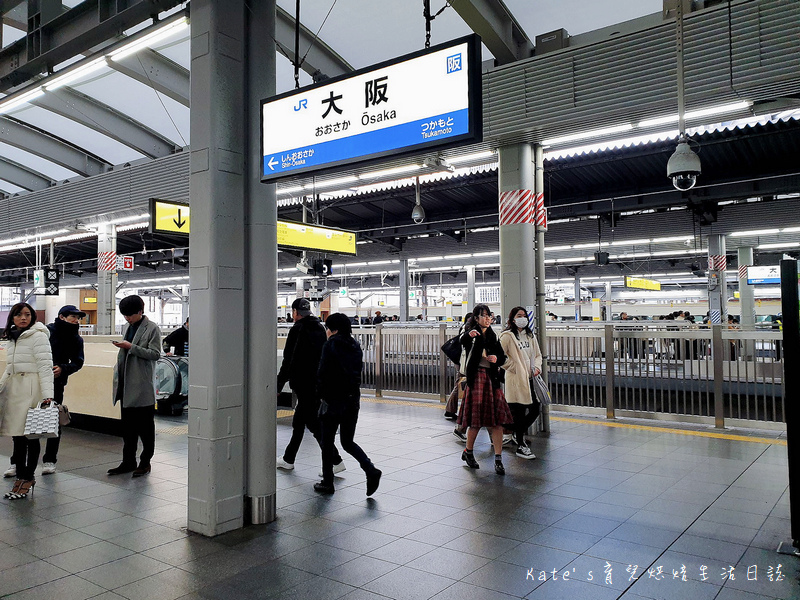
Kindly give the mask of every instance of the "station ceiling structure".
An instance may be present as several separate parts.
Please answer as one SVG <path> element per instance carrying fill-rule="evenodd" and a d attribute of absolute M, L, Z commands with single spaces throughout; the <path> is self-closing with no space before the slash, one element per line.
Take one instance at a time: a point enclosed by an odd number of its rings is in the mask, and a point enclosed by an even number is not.
<path fill-rule="evenodd" d="M 301 197 L 318 223 L 358 231 L 360 255 L 335 261 L 368 283 L 386 279 L 367 262 L 484 253 L 497 249 L 497 146 L 510 143 L 537 142 L 546 144 L 546 194 L 550 220 L 548 277 L 570 270 L 594 276 L 589 245 L 633 241 L 616 260 L 622 272 L 685 271 L 695 262 L 662 254 L 671 247 L 650 248 L 648 261 L 642 261 L 642 236 L 621 236 L 629 224 L 652 228 L 654 215 L 674 214 L 659 221 L 653 238 L 690 235 L 695 246 L 703 233 L 769 229 L 756 240 L 767 261 L 800 238 L 791 228 L 796 213 L 787 208 L 800 191 L 800 48 L 800 4 L 789 0 L 698 1 L 686 19 L 687 104 L 690 111 L 707 110 L 689 121 L 703 161 L 702 183 L 688 194 L 673 189 L 664 171 L 676 137 L 669 119 L 676 107 L 674 17 L 669 0 L 561 2 L 538 0 L 450 0 L 432 23 L 433 44 L 476 31 L 484 41 L 485 142 L 476 146 L 278 183 L 279 219 L 301 220 Z M 182 275 L 188 262 L 188 240 L 179 236 L 149 234 L 140 226 L 147 196 L 188 200 L 190 3 L 173 0 L 131 0 L 123 5 L 109 0 L 39 1 L 38 21 L 24 0 L 2 0 L 3 33 L 0 57 L 0 219 L 0 283 L 25 282 L 36 259 L 35 241 L 56 230 L 55 258 L 65 274 L 77 277 L 95 271 L 97 247 L 90 228 L 96 219 L 119 219 L 118 253 L 136 253 L 136 262 L 154 274 Z M 358 12 L 333 0 L 301 1 L 302 85 L 419 49 L 425 41 L 421 2 L 358 3 Z M 279 0 L 276 37 L 278 52 L 278 93 L 294 87 L 294 1 Z M 421 174 L 426 221 L 416 225 L 410 219 L 415 193 L 407 175 Z M 493 260 L 443 260 L 442 269 L 477 261 L 493 277 Z M 282 252 L 279 264 L 290 284 L 295 256 Z M 562 46 L 550 48 L 535 36 L 555 31 Z M 395 169 L 404 175 L 373 175 Z M 737 221 L 750 211 L 755 221 Z"/>

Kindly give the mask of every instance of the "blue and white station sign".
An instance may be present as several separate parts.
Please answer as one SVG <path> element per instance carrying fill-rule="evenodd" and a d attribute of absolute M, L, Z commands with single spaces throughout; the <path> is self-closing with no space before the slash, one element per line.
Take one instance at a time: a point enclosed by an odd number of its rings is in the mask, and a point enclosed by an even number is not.
<path fill-rule="evenodd" d="M 480 40 L 477 35 L 467 37 L 268 99 L 262 102 L 262 181 L 418 151 L 433 147 L 453 146 L 482 140 L 482 121 L 480 75 Z"/>

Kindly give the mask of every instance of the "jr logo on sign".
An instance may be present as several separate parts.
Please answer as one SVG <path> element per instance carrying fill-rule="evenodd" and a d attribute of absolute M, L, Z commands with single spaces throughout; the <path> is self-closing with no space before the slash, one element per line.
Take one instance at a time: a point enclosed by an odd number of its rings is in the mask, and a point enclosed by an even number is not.
<path fill-rule="evenodd" d="M 462 64 L 461 53 L 447 57 L 447 74 L 459 71 L 462 69 Z"/>
<path fill-rule="evenodd" d="M 298 105 L 294 107 L 294 111 L 296 112 L 301 110 L 307 108 L 307 99 L 301 99 L 298 103 Z"/>

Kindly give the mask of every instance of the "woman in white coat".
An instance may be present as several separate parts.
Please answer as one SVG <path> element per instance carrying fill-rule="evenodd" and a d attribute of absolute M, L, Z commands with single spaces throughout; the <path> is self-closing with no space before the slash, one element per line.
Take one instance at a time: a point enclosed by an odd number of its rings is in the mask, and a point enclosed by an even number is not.
<path fill-rule="evenodd" d="M 524 307 L 515 307 L 510 311 L 506 325 L 499 339 L 507 360 L 502 366 L 505 371 L 505 396 L 514 419 L 514 432 L 512 440 L 517 444 L 516 455 L 527 460 L 536 458 L 525 440 L 525 434 L 539 415 L 539 402 L 532 393 L 531 378 L 540 374 L 542 365 L 542 355 L 537 340 L 529 326 L 527 313 Z"/>
<path fill-rule="evenodd" d="M 4 496 L 10 499 L 24 498 L 31 492 L 35 484 L 34 474 L 40 454 L 40 440 L 25 438 L 24 431 L 28 409 L 35 407 L 42 401 L 51 401 L 54 394 L 51 347 L 49 341 L 49 329 L 37 320 L 35 311 L 28 303 L 17 303 L 11 309 L 1 338 L 7 342 L 7 365 L 0 381 L 0 436 L 13 436 L 13 454 L 12 461 L 16 467 L 17 479 L 12 490 Z"/>

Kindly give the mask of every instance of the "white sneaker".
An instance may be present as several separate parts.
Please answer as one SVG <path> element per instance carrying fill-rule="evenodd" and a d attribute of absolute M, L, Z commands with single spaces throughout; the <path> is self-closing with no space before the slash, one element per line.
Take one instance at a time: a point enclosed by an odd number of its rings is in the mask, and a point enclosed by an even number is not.
<path fill-rule="evenodd" d="M 519 457 L 527 460 L 536 458 L 535 454 L 532 451 L 527 445 L 523 446 L 518 446 L 517 450 L 516 450 L 515 454 Z"/>
<path fill-rule="evenodd" d="M 333 467 L 333 471 L 334 475 L 335 475 L 342 472 L 346 470 L 346 466 L 342 460 L 340 463 L 334 465 Z M 321 470 L 319 473 L 319 477 L 324 477 L 323 473 Z"/>
<path fill-rule="evenodd" d="M 502 441 L 503 446 L 507 446 L 513 443 L 516 443 L 514 439 L 512 434 L 504 434 L 503 437 L 503 443 Z"/>
<path fill-rule="evenodd" d="M 5 478 L 11 478 L 16 477 L 17 472 L 16 467 L 15 465 L 11 465 L 3 474 L 4 479 Z"/>
<path fill-rule="evenodd" d="M 293 463 L 289 463 L 284 460 L 283 457 L 279 457 L 278 459 L 277 457 L 276 464 L 277 468 L 289 471 L 294 469 L 294 465 Z"/>
<path fill-rule="evenodd" d="M 56 464 L 54 463 L 45 462 L 43 465 L 42 470 L 42 474 L 52 474 L 56 473 Z"/>

